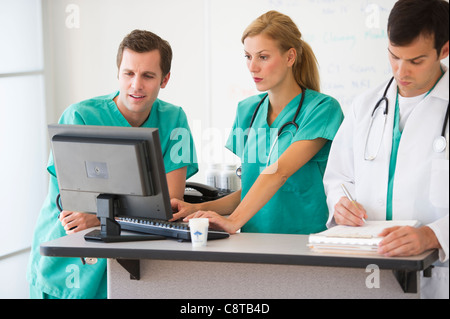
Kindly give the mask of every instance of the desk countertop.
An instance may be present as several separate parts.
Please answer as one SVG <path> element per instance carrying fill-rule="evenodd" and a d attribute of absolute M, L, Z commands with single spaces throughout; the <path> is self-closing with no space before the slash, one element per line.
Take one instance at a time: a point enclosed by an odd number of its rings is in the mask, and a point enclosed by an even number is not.
<path fill-rule="evenodd" d="M 414 271 L 424 270 L 434 263 L 438 258 L 437 250 L 428 251 L 418 256 L 390 258 L 381 256 L 326 254 L 312 252 L 307 246 L 308 235 L 294 235 L 243 233 L 233 235 L 229 238 L 209 241 L 207 247 L 193 248 L 190 242 L 179 242 L 172 239 L 149 241 L 114 243 L 91 242 L 85 241 L 83 235 L 91 229 L 41 244 L 41 254 L 45 256 L 74 257 L 89 257 L 123 259 L 152 259 L 198 261 L 253 263 L 296 265 L 366 268 L 370 264 L 375 264 L 381 269 L 392 269 Z"/>

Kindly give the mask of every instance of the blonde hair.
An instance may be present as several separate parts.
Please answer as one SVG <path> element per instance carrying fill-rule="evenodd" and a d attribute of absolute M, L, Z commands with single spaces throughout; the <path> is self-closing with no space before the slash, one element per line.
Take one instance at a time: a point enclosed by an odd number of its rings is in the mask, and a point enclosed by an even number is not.
<path fill-rule="evenodd" d="M 293 66 L 293 72 L 296 82 L 301 86 L 315 91 L 320 92 L 320 79 L 317 60 L 311 47 L 306 42 L 302 40 L 302 35 L 298 28 L 289 16 L 280 13 L 276 11 L 269 11 L 259 17 L 248 26 L 244 32 L 241 40 L 243 44 L 246 38 L 262 34 L 266 35 L 279 43 L 280 49 L 283 53 L 293 48 L 297 51 L 297 58 Z"/>

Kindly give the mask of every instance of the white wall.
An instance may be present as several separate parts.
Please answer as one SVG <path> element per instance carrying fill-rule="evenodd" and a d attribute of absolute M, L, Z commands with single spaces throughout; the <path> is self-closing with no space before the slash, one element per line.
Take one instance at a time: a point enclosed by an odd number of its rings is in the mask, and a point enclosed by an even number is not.
<path fill-rule="evenodd" d="M 319 61 L 323 92 L 337 98 L 345 112 L 356 95 L 376 85 L 392 76 L 387 56 L 387 18 L 395 0 L 191 0 L 44 0 L 44 13 L 46 24 L 46 66 L 51 69 L 52 91 L 48 94 L 50 113 L 49 121 L 54 122 L 69 104 L 91 97 L 109 93 L 117 88 L 115 59 L 117 47 L 124 36 L 135 28 L 151 30 L 170 42 L 174 51 L 174 56 L 171 80 L 167 88 L 161 91 L 161 98 L 183 107 L 187 114 L 196 143 L 201 172 L 192 179 L 202 181 L 208 162 L 237 162 L 236 157 L 223 147 L 233 123 L 237 102 L 257 92 L 245 64 L 242 45 L 240 41 L 243 30 L 262 13 L 274 9 L 289 15 L 298 26 L 304 38 L 313 48 Z"/>
<path fill-rule="evenodd" d="M 12 254 L 0 258 L 0 299 L 29 299 L 29 286 L 25 276 L 29 259 L 30 251 L 29 249 L 24 249 Z"/>
<path fill-rule="evenodd" d="M 36 218 L 46 194 L 47 176 L 45 169 L 47 160 L 45 91 L 43 57 L 41 0 L 0 0 L 0 43 L 2 43 L 0 53 L 0 200 L 1 204 L 0 217 L 0 298 L 28 298 L 28 288 L 25 278 L 25 272 Z"/>
<path fill-rule="evenodd" d="M 48 122 L 55 122 L 69 104 L 95 96 L 107 94 L 117 89 L 115 58 L 118 45 L 124 36 L 135 28 L 151 30 L 170 42 L 174 51 L 174 56 L 171 80 L 167 88 L 161 91 L 161 98 L 183 107 L 187 114 L 196 143 L 201 172 L 192 179 L 202 181 L 207 161 L 230 162 L 237 160 L 223 146 L 233 122 L 238 101 L 257 93 L 246 67 L 240 40 L 242 32 L 250 22 L 266 11 L 274 9 L 290 15 L 299 27 L 305 39 L 314 49 L 319 61 L 322 80 L 322 91 L 337 98 L 345 111 L 356 95 L 388 78 L 391 74 L 386 53 L 387 41 L 386 30 L 387 18 L 395 0 L 231 0 L 224 1 L 208 0 L 44 0 L 46 66 L 50 72 L 47 79 L 53 88 L 48 92 L 49 111 Z"/>

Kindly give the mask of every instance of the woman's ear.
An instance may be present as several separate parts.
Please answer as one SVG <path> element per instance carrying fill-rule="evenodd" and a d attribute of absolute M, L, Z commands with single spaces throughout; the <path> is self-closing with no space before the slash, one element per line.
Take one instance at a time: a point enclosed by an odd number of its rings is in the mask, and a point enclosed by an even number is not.
<path fill-rule="evenodd" d="M 292 67 L 296 61 L 297 57 L 297 53 L 296 49 L 292 48 L 288 50 L 287 55 L 288 60 L 287 60 L 289 68 L 290 67 Z"/>

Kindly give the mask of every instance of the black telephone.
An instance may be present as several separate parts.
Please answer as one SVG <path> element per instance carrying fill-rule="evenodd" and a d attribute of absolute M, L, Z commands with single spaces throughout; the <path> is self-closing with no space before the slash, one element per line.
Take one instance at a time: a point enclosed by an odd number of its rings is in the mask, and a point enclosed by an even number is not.
<path fill-rule="evenodd" d="M 220 190 L 211 186 L 199 183 L 193 182 L 186 182 L 186 186 L 184 196 L 184 201 L 190 203 L 200 203 L 215 200 L 225 196 L 233 192 L 230 191 Z"/>

